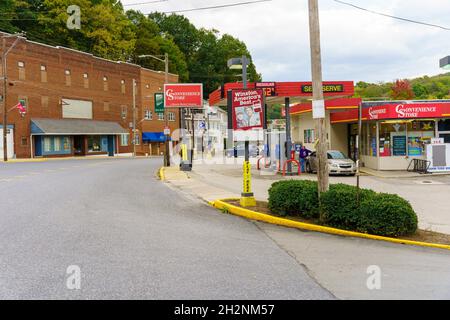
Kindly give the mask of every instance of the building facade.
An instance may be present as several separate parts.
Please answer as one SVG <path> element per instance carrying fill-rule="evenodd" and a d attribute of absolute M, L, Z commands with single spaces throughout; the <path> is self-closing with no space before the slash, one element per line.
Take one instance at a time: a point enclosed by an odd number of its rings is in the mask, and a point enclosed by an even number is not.
<path fill-rule="evenodd" d="M 7 59 L 7 93 L 6 97 L 8 141 L 8 158 L 55 157 L 130 154 L 135 151 L 139 154 L 148 154 L 149 144 L 159 145 L 160 141 L 143 141 L 144 132 L 152 132 L 156 135 L 164 130 L 165 122 L 156 116 L 149 116 L 153 109 L 153 94 L 162 91 L 165 77 L 163 73 L 142 68 L 138 65 L 102 59 L 86 53 L 66 48 L 50 46 L 20 38 L 17 44 L 10 52 Z M 173 130 L 177 127 L 177 115 L 175 111 L 170 125 Z M 26 114 L 21 114 L 14 106 L 20 103 L 26 108 Z M 178 82 L 178 76 L 170 74 L 169 82 Z M 10 47 L 15 38 L 7 38 L 6 48 Z M 133 139 L 133 123 L 136 119 L 136 138 Z M 133 93 L 133 81 L 137 83 L 134 97 Z M 133 118 L 133 108 L 136 116 Z M 0 130 L 4 128 L 3 121 Z"/>
<path fill-rule="evenodd" d="M 383 101 L 365 102 L 360 99 L 349 98 L 326 101 L 326 120 L 329 149 L 338 150 L 355 160 L 358 135 L 358 109 L 360 105 L 362 109 L 361 144 L 360 151 L 362 166 L 377 170 L 406 170 L 413 167 L 414 159 L 428 161 L 429 171 L 448 170 L 450 159 L 444 155 L 450 151 L 450 100 L 396 101 Z M 291 107 L 292 139 L 313 151 L 316 138 L 316 121 L 312 118 L 310 102 Z M 442 157 L 437 158 L 437 153 L 431 154 L 433 149 L 428 146 L 440 145 Z"/>

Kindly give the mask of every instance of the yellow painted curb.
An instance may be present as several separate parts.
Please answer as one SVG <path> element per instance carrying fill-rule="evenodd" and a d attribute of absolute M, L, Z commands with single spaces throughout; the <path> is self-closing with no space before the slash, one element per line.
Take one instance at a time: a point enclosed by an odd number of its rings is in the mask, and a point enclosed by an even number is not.
<path fill-rule="evenodd" d="M 212 206 L 218 209 L 225 209 L 229 212 L 235 215 L 250 219 L 277 225 L 294 228 L 336 235 L 369 239 L 374 240 L 385 241 L 394 243 L 419 246 L 436 248 L 450 250 L 450 245 L 446 245 L 433 243 L 429 243 L 407 240 L 373 235 L 350 231 L 327 227 L 290 220 L 269 215 L 238 207 L 225 202 L 227 200 L 240 200 L 238 199 L 223 199 L 210 202 Z"/>
<path fill-rule="evenodd" d="M 165 181 L 165 178 L 164 167 L 161 167 L 159 170 L 159 176 L 161 181 Z"/>

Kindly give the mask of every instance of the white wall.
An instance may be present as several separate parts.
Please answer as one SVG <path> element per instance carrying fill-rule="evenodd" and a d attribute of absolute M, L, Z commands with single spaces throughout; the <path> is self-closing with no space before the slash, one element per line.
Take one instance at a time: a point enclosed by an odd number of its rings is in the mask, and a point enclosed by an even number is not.
<path fill-rule="evenodd" d="M 77 100 L 67 99 L 62 99 L 62 112 L 63 118 L 82 119 L 92 119 L 93 117 L 92 102 L 90 101 Z"/>
<path fill-rule="evenodd" d="M 8 159 L 10 159 L 14 157 L 14 140 L 13 129 L 9 129 L 9 131 L 7 134 L 7 155 Z M 3 159 L 3 154 L 4 150 L 3 149 L 3 128 L 1 124 L 0 126 L 0 158 Z"/>

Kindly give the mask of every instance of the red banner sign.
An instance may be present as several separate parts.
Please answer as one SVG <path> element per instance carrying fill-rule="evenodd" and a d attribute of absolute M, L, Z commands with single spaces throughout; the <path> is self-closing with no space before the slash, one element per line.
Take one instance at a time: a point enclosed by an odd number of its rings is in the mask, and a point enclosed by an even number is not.
<path fill-rule="evenodd" d="M 367 117 L 368 120 L 387 119 L 403 119 L 437 117 L 442 117 L 445 112 L 450 113 L 450 104 L 446 103 L 414 103 L 412 104 L 392 104 L 386 105 L 367 108 L 363 109 L 363 117 Z"/>
<path fill-rule="evenodd" d="M 164 84 L 164 99 L 166 108 L 179 108 L 183 107 L 188 108 L 203 108 L 203 88 L 202 84 Z"/>
<path fill-rule="evenodd" d="M 398 119 L 436 118 L 450 117 L 450 103 L 435 103 L 430 102 L 426 103 L 421 103 L 389 104 L 380 106 L 376 106 L 362 109 L 362 115 L 363 120 L 375 120 Z M 357 121 L 358 115 L 358 110 L 350 110 L 350 111 L 334 113 L 331 116 L 331 121 L 332 123 Z"/>
<path fill-rule="evenodd" d="M 234 130 L 247 130 L 263 128 L 264 118 L 264 97 L 263 90 L 259 89 L 249 89 L 247 90 L 233 90 L 231 95 L 232 97 L 232 105 L 233 127 Z"/>

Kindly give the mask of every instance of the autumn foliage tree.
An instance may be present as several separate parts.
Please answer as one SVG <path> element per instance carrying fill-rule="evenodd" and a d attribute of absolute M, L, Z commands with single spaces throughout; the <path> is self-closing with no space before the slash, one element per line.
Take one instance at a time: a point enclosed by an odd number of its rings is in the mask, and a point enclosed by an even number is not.
<path fill-rule="evenodd" d="M 414 92 L 411 85 L 409 81 L 405 79 L 406 80 L 396 80 L 391 89 L 390 96 L 391 99 L 398 100 L 410 100 L 414 98 L 415 96 Z"/>

